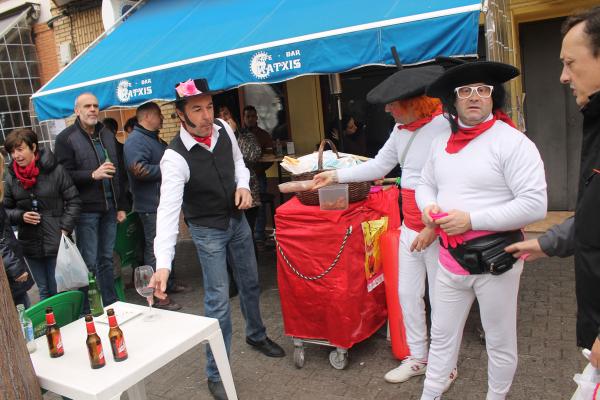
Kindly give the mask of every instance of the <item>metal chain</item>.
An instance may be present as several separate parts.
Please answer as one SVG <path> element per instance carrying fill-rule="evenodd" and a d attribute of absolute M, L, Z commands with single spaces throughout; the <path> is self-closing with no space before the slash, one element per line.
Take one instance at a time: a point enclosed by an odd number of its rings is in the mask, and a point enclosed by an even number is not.
<path fill-rule="evenodd" d="M 278 241 L 277 240 L 275 231 L 274 230 L 273 237 L 277 245 L 278 250 L 285 262 L 292 271 L 299 277 L 303 279 L 312 281 L 317 280 L 322 278 L 332 270 L 338 262 L 341 255 L 348 239 L 353 232 L 352 225 L 350 225 L 347 230 L 343 240 L 340 248 L 335 258 L 329 267 L 324 271 L 318 275 L 314 276 L 307 276 L 298 271 L 297 269 L 292 266 L 289 260 L 284 253 Z"/>

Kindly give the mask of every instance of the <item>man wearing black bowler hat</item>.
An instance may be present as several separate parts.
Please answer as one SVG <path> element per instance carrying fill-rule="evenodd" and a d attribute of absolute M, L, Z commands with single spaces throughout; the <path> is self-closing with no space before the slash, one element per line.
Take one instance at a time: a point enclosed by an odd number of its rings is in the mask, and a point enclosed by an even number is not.
<path fill-rule="evenodd" d="M 162 180 L 160 201 L 157 213 L 157 235 L 154 242 L 156 261 L 156 272 L 151 282 L 157 297 L 164 298 L 177 238 L 179 217 L 181 209 L 197 250 L 203 274 L 205 316 L 219 319 L 228 355 L 230 351 L 232 331 L 227 260 L 229 254 L 234 276 L 238 286 L 242 313 L 246 321 L 246 342 L 269 357 L 283 357 L 285 353 L 281 347 L 268 338 L 260 315 L 259 302 L 260 294 L 256 261 L 251 232 L 243 212 L 251 205 L 252 199 L 249 187 L 249 174 L 232 130 L 224 120 L 214 119 L 212 93 L 205 79 L 191 79 L 176 86 L 176 112 L 181 122 L 180 132 L 170 144 L 161 161 Z M 209 390 L 215 399 L 227 399 L 211 350 L 207 348 L 207 364 L 206 369 Z"/>
<path fill-rule="evenodd" d="M 533 142 L 515 128 L 509 117 L 502 110 L 505 98 L 503 83 L 520 74 L 516 67 L 496 62 L 471 62 L 452 67 L 427 87 L 426 95 L 440 98 L 451 135 L 433 141 L 416 190 L 416 197 L 425 225 L 438 228 L 445 239 L 440 247 L 438 272 L 435 281 L 435 296 L 432 303 L 431 341 L 425 382 L 421 400 L 440 400 L 446 386 L 448 374 L 457 362 L 465 322 L 473 301 L 478 300 L 482 324 L 485 331 L 488 357 L 488 383 L 487 400 L 504 400 L 511 386 L 517 365 L 516 316 L 519 282 L 524 260 L 517 260 L 503 250 L 507 245 L 522 240 L 524 226 L 544 218 L 547 205 L 545 174 L 541 158 Z"/>

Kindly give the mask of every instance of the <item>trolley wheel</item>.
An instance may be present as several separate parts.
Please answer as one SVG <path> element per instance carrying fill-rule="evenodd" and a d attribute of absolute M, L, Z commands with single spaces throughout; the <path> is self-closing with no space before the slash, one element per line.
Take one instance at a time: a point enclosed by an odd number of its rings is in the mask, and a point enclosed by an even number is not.
<path fill-rule="evenodd" d="M 343 370 L 347 367 L 348 363 L 347 351 L 344 349 L 338 349 L 331 351 L 329 355 L 329 360 L 332 367 L 339 370 Z"/>
<path fill-rule="evenodd" d="M 294 351 L 293 358 L 295 366 L 299 369 L 303 367 L 305 362 L 304 349 L 302 346 L 295 346 Z"/>

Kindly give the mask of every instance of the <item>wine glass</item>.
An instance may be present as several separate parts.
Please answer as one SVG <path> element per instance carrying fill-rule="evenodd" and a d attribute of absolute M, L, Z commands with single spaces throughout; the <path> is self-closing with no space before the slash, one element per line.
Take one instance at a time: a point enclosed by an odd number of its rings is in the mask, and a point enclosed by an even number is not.
<path fill-rule="evenodd" d="M 149 306 L 149 312 L 145 315 L 144 320 L 148 321 L 153 320 L 156 316 L 152 308 L 153 300 L 154 288 L 149 286 L 150 281 L 154 273 L 152 266 L 148 265 L 143 265 L 137 267 L 134 272 L 134 281 L 135 287 L 137 291 L 141 296 L 146 298 L 148 302 Z"/>

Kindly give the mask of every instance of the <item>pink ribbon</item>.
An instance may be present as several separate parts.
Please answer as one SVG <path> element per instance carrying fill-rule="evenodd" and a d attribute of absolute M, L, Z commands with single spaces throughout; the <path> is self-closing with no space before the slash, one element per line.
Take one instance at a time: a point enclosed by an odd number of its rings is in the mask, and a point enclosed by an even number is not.
<path fill-rule="evenodd" d="M 192 79 L 188 79 L 187 81 L 179 83 L 176 88 L 177 93 L 181 97 L 187 97 L 200 94 L 203 93 L 197 89 L 193 80 Z"/>

